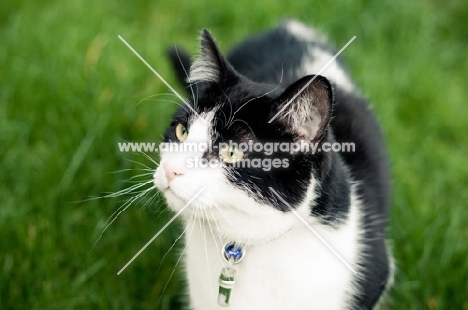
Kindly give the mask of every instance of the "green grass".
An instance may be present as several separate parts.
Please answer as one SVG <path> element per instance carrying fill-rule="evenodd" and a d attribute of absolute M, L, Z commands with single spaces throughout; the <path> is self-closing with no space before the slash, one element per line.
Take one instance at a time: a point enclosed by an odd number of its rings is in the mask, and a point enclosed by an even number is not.
<path fill-rule="evenodd" d="M 141 155 L 118 153 L 118 141 L 153 141 L 159 139 L 177 105 L 159 100 L 137 102 L 149 96 L 169 92 L 163 85 L 116 37 L 120 34 L 174 85 L 174 78 L 164 54 L 165 48 L 175 42 L 193 52 L 197 50 L 199 30 L 210 28 L 224 51 L 247 35 L 271 26 L 284 17 L 294 17 L 320 28 L 338 48 L 354 36 L 358 37 L 343 54 L 357 83 L 370 99 L 383 127 L 391 156 L 394 188 L 390 233 L 397 266 L 395 282 L 385 309 L 468 309 L 468 164 L 467 63 L 468 35 L 468 4 L 464 1 L 329 1 L 240 1 L 223 3 L 212 1 L 64 1 L 2 1 L 0 6 L 0 180 L 2 187 L 0 194 L 0 309 L 176 309 L 183 279 L 177 271 L 160 298 L 178 257 L 178 250 L 170 252 L 157 275 L 160 260 L 181 232 L 175 224 L 159 238 L 119 277 L 115 274 L 162 226 L 171 215 L 161 203 L 143 207 L 145 200 L 120 215 L 93 248 L 106 220 L 124 201 L 117 198 L 75 202 L 122 189 L 130 184 L 122 182 L 141 172 L 120 170 L 141 168 L 135 161 L 155 166 Z"/>

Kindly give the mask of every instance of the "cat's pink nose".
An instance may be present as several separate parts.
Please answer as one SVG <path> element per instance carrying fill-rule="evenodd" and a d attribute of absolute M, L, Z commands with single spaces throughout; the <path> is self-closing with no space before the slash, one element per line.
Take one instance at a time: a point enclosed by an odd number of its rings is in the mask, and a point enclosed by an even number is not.
<path fill-rule="evenodd" d="M 177 176 L 183 175 L 181 169 L 174 165 L 167 162 L 164 164 L 165 175 L 168 182 L 170 182 Z"/>

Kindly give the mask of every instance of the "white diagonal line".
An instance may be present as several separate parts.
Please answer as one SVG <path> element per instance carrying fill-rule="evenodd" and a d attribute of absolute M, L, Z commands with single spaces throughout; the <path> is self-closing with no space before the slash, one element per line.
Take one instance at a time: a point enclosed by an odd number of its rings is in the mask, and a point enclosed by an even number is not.
<path fill-rule="evenodd" d="M 133 257 L 117 274 L 118 275 L 124 271 L 144 250 L 165 230 L 189 205 L 197 198 L 202 191 L 206 189 L 206 187 L 204 187 L 199 191 L 185 204 L 183 208 L 176 213 L 164 226 L 160 231 L 137 252 Z"/>
<path fill-rule="evenodd" d="M 316 230 L 311 227 L 300 215 L 298 212 L 293 209 L 291 205 L 284 200 L 272 187 L 269 187 L 272 192 L 288 207 L 293 214 L 297 216 L 300 221 L 309 228 L 322 243 L 330 249 L 333 253 L 334 254 L 355 274 L 357 274 L 357 272 L 336 252 L 332 246 L 328 243 L 318 234 Z"/>
<path fill-rule="evenodd" d="M 192 108 L 192 107 L 187 101 L 187 100 L 180 95 L 155 69 L 151 67 L 141 55 L 128 43 L 119 34 L 118 37 L 135 55 L 153 72 L 170 90 L 193 112 L 198 116 L 200 115 Z M 199 118 L 203 120 L 202 121 L 206 122 L 203 118 Z"/>
<path fill-rule="evenodd" d="M 282 109 L 273 116 L 268 122 L 269 123 L 270 123 L 275 119 L 279 116 L 278 115 L 282 113 L 292 102 L 295 99 L 314 81 L 317 76 L 321 74 L 321 72 L 325 70 L 342 52 L 343 51 L 349 46 L 356 37 L 357 36 L 353 36 L 349 41 L 337 54 L 326 63 L 322 69 L 318 71 L 312 79 L 302 88 L 301 88 L 299 92 L 288 101 L 286 105 L 284 105 Z"/>

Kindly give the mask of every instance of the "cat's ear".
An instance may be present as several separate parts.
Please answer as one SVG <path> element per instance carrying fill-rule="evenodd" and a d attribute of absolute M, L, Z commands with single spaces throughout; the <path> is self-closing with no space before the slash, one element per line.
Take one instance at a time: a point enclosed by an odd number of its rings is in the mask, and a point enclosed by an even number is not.
<path fill-rule="evenodd" d="M 190 69 L 191 62 L 190 57 L 185 51 L 176 47 L 167 49 L 167 55 L 169 58 L 178 80 L 184 87 L 188 87 L 189 85 L 188 81 Z"/>
<path fill-rule="evenodd" d="M 206 29 L 203 29 L 201 37 L 201 56 L 194 61 L 191 66 L 188 81 L 190 83 L 219 83 L 229 75 L 234 70 L 230 64 L 225 59 L 220 52 L 210 32 Z"/>
<path fill-rule="evenodd" d="M 325 77 L 317 75 L 309 75 L 297 81 L 288 87 L 277 100 L 272 112 L 276 115 L 275 121 L 280 123 L 286 130 L 294 135 L 299 140 L 306 140 L 312 142 L 319 142 L 324 136 L 331 118 L 333 107 L 334 97 L 332 87 L 330 83 Z"/>

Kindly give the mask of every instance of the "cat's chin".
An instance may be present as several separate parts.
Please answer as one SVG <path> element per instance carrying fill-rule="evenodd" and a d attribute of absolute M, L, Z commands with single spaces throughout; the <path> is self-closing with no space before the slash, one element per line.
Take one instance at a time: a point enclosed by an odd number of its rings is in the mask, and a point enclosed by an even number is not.
<path fill-rule="evenodd" d="M 170 187 L 167 187 L 163 192 L 163 194 L 166 200 L 167 205 L 174 211 L 178 211 L 181 210 L 186 203 L 186 201 L 175 193 Z"/>

